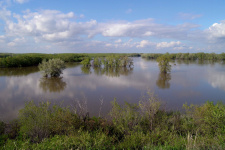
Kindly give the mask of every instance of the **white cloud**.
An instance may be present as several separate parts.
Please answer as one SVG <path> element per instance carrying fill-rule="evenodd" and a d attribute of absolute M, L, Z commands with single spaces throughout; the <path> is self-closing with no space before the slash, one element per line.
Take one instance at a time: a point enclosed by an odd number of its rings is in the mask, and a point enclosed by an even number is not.
<path fill-rule="evenodd" d="M 109 47 L 113 45 L 109 43 L 108 43 L 104 45 L 107 47 Z"/>
<path fill-rule="evenodd" d="M 155 23 L 153 19 L 149 18 L 149 19 L 142 20 L 138 20 L 133 22 L 128 22 L 122 21 L 115 23 L 110 23 L 112 22 L 106 23 L 100 23 L 101 25 L 101 29 L 99 30 L 103 36 L 108 37 L 137 37 L 141 38 L 146 37 L 150 37 L 148 36 L 159 38 L 169 38 L 181 40 L 179 39 L 189 39 L 189 33 L 194 29 L 198 28 L 200 26 L 199 25 L 188 23 L 186 23 L 178 25 L 169 25 L 159 24 Z"/>
<path fill-rule="evenodd" d="M 131 9 L 127 9 L 129 10 L 126 10 L 127 15 L 128 14 L 132 13 L 133 10 Z"/>
<path fill-rule="evenodd" d="M 170 42 L 161 42 L 156 45 L 157 48 L 164 48 L 175 47 L 181 45 L 181 42 L 179 41 L 176 42 L 174 41 Z"/>
<path fill-rule="evenodd" d="M 181 19 L 187 20 L 191 20 L 196 19 L 202 17 L 202 15 L 200 14 L 184 13 L 180 13 L 178 14 Z"/>
<path fill-rule="evenodd" d="M 119 39 L 114 42 L 116 43 L 121 43 L 122 41 L 123 40 Z"/>
<path fill-rule="evenodd" d="M 30 1 L 28 0 L 15 0 L 13 1 L 21 4 L 22 4 Z"/>
<path fill-rule="evenodd" d="M 222 23 L 215 23 L 211 26 L 209 28 L 207 31 L 211 34 L 211 38 L 225 38 L 225 20 L 224 20 L 222 21 L 220 22 Z"/>
<path fill-rule="evenodd" d="M 7 21 L 11 15 L 11 11 L 8 10 L 4 8 L 2 9 L 0 9 L 0 19 L 1 19 L 5 21 Z"/>
<path fill-rule="evenodd" d="M 95 20 L 91 20 L 88 22 L 76 22 L 75 19 L 76 15 L 72 12 L 66 13 L 67 14 L 54 10 L 41 10 L 43 11 L 33 13 L 28 11 L 22 16 L 17 14 L 13 14 L 13 18 L 17 19 L 17 22 L 12 21 L 12 20 L 7 22 L 6 31 L 8 35 L 13 36 L 28 36 L 36 38 L 36 41 L 54 41 L 58 42 L 60 39 L 61 41 L 68 40 L 74 40 L 79 39 L 79 35 L 88 35 L 88 37 L 92 37 L 95 33 L 93 33 L 93 27 L 97 25 L 97 21 Z"/>
<path fill-rule="evenodd" d="M 147 40 L 143 40 L 135 47 L 140 48 L 141 48 L 154 44 L 152 43 Z"/>
<path fill-rule="evenodd" d="M 28 49 L 26 42 L 21 42 L 16 39 L 29 39 L 29 43 L 30 47 L 41 48 L 64 50 L 65 49 L 75 50 L 80 49 L 89 50 L 93 49 L 97 50 L 101 49 L 106 50 L 110 48 L 116 48 L 110 50 L 113 51 L 116 49 L 121 51 L 124 50 L 126 51 L 132 49 L 133 51 L 138 50 L 145 49 L 146 47 L 161 50 L 169 48 L 176 50 L 181 50 L 183 49 L 190 50 L 192 46 L 193 51 L 198 48 L 202 49 L 207 46 L 197 47 L 201 44 L 206 45 L 212 49 L 216 48 L 221 49 L 224 47 L 225 30 L 225 20 L 214 24 L 206 30 L 202 30 L 198 29 L 199 25 L 195 24 L 187 23 L 176 25 L 169 25 L 156 23 L 154 19 L 150 18 L 141 20 L 131 21 L 118 21 L 98 22 L 94 19 L 87 21 L 80 22 L 77 20 L 85 16 L 83 15 L 76 15 L 72 12 L 65 13 L 55 10 L 41 10 L 36 12 L 32 12 L 29 10 L 24 11 L 23 14 L 15 14 L 3 7 L 0 11 L 0 18 L 3 21 L 2 26 L 2 35 L 0 34 L 1 49 L 9 49 L 13 47 L 16 52 L 16 47 L 19 43 Z M 184 41 L 190 45 L 180 44 Z M 164 41 L 159 43 L 149 41 L 154 41 Z M 217 44 L 219 40 L 221 44 Z"/>

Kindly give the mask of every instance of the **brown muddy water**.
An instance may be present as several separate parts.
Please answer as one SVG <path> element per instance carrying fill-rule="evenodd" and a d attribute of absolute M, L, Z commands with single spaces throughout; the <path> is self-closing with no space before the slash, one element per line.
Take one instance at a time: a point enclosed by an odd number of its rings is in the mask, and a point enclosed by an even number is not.
<path fill-rule="evenodd" d="M 221 62 L 203 61 L 181 61 L 171 62 L 172 69 L 170 74 L 160 74 L 158 66 L 156 61 L 151 61 L 140 58 L 133 58 L 134 62 L 134 66 L 133 69 L 116 69 L 106 70 L 98 68 L 84 68 L 78 63 L 68 64 L 67 68 L 63 72 L 62 78 L 43 78 L 37 67 L 19 68 L 0 68 L 0 120 L 5 121 L 9 121 L 16 118 L 20 109 L 24 107 L 25 102 L 32 100 L 36 102 L 46 101 L 50 101 L 54 103 L 73 107 L 78 104 L 83 105 L 91 115 L 99 116 L 99 114 L 102 116 L 108 114 L 111 107 L 110 102 L 116 98 L 120 105 L 126 101 L 130 103 L 138 103 L 143 94 L 144 94 L 149 90 L 157 95 L 165 104 L 166 109 L 181 110 L 184 103 L 191 104 L 201 104 L 207 101 L 212 101 L 216 102 L 220 101 L 225 102 L 225 64 Z"/>

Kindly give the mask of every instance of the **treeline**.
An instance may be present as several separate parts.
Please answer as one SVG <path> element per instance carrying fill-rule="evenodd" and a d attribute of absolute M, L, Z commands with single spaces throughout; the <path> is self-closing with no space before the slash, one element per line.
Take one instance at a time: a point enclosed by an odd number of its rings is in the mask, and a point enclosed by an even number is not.
<path fill-rule="evenodd" d="M 101 57 L 116 56 L 120 56 L 135 57 L 141 57 L 141 54 L 139 53 L 85 53 L 85 55 L 86 55 L 93 58 L 94 57 Z"/>
<path fill-rule="evenodd" d="M 0 58 L 3 58 L 14 55 L 11 53 L 0 53 Z"/>
<path fill-rule="evenodd" d="M 65 62 L 79 62 L 83 60 L 83 58 L 87 55 L 81 54 L 73 54 L 68 53 L 64 54 L 12 54 L 6 55 L 8 54 L 2 55 L 5 57 L 0 58 L 0 67 L 21 67 L 36 66 L 44 60 L 44 59 L 47 60 L 55 58 L 59 58 Z"/>
<path fill-rule="evenodd" d="M 165 111 L 164 106 L 153 94 L 149 93 L 149 95 L 142 97 L 138 104 L 125 103 L 123 106 L 118 104 L 115 99 L 112 103 L 112 107 L 108 119 L 97 117 L 90 117 L 88 112 L 83 107 L 76 107 L 70 108 L 57 105 L 53 105 L 48 102 L 44 102 L 37 104 L 30 102 L 26 103 L 25 107 L 19 111 L 19 118 L 11 123 L 0 122 L 0 149 L 225 149 L 225 136 L 224 132 L 225 116 L 225 104 L 222 103 L 214 104 L 211 101 L 201 105 L 184 105 L 184 114 L 177 111 Z"/>
<path fill-rule="evenodd" d="M 143 58 L 152 59 L 156 59 L 160 56 L 162 55 L 166 55 L 171 59 L 176 60 L 174 59 L 183 60 L 225 60 L 225 53 L 218 54 L 214 53 L 206 53 L 200 52 L 202 53 L 168 53 L 164 54 L 156 53 L 151 53 L 147 54 L 149 53 L 143 54 L 140 56 Z"/>
<path fill-rule="evenodd" d="M 114 55 L 109 55 L 111 56 L 103 57 L 94 57 L 93 61 L 90 57 L 83 58 L 85 59 L 82 61 L 81 62 L 82 65 L 87 67 L 90 66 L 97 67 L 101 67 L 103 65 L 108 68 L 112 67 L 116 68 L 117 67 L 132 67 L 133 65 L 133 59 L 129 58 L 131 57 L 126 56 Z"/>

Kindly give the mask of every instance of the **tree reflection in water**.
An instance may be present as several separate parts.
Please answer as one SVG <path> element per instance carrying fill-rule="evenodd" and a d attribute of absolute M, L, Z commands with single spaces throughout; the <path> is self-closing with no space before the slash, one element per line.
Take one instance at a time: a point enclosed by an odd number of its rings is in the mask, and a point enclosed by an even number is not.
<path fill-rule="evenodd" d="M 119 77 L 121 75 L 127 76 L 131 74 L 132 74 L 133 70 L 133 68 L 131 67 L 102 67 L 104 68 L 100 67 L 93 67 L 94 73 L 97 75 L 105 75 L 111 77 Z M 82 67 L 81 69 L 84 74 L 90 74 L 91 72 L 90 67 Z"/>
<path fill-rule="evenodd" d="M 87 74 L 91 74 L 91 67 L 89 66 L 82 66 L 81 69 L 82 73 Z"/>
<path fill-rule="evenodd" d="M 171 74 L 169 73 L 165 73 L 161 72 L 160 74 L 159 72 L 158 79 L 156 82 L 156 84 L 159 88 L 163 89 L 170 88 L 170 83 L 169 82 L 171 79 Z"/>
<path fill-rule="evenodd" d="M 56 77 L 46 78 L 44 77 L 40 79 L 39 87 L 45 92 L 49 92 L 48 91 L 51 93 L 52 92 L 58 92 L 58 93 L 64 90 L 65 89 L 67 84 L 65 84 L 67 83 L 63 81 L 62 77 Z"/>

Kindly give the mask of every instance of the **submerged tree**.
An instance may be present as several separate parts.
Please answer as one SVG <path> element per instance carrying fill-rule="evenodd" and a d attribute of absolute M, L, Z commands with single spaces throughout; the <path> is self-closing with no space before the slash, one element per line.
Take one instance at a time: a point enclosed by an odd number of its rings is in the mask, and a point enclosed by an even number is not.
<path fill-rule="evenodd" d="M 167 55 L 163 55 L 159 57 L 158 56 L 157 60 L 161 73 L 166 73 L 171 71 L 171 65 L 169 63 L 170 59 Z"/>
<path fill-rule="evenodd" d="M 102 63 L 101 59 L 99 57 L 95 57 L 93 61 L 93 66 L 96 67 L 101 67 Z"/>
<path fill-rule="evenodd" d="M 86 57 L 82 62 L 81 60 L 81 64 L 84 66 L 90 66 L 91 65 L 90 61 L 92 60 L 88 57 Z"/>
<path fill-rule="evenodd" d="M 55 77 L 59 77 L 62 72 L 65 68 L 64 60 L 63 62 L 61 59 L 55 58 L 57 59 L 50 59 L 49 61 L 43 60 L 41 64 L 38 65 L 40 66 L 38 66 L 44 77 L 49 77 L 47 76 Z"/>

